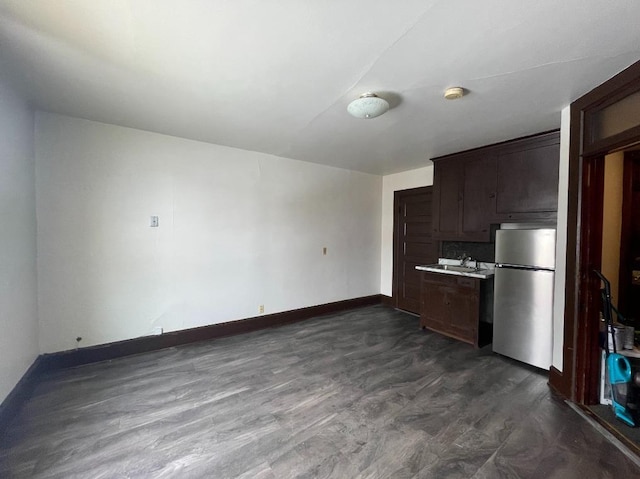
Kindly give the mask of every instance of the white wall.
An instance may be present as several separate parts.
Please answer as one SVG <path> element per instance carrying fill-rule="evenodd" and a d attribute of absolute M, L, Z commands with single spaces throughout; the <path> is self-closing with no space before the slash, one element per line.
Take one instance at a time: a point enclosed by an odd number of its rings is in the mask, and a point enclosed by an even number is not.
<path fill-rule="evenodd" d="M 34 162 L 33 145 L 34 115 L 24 100 L 0 80 L 0 320 L 2 331 L 0 335 L 0 401 L 3 401 L 38 355 L 37 321 L 36 240 L 36 221 L 34 179 Z"/>
<path fill-rule="evenodd" d="M 380 213 L 382 177 L 47 113 L 36 113 L 36 175 L 39 259 L 38 263 L 41 352 L 50 352 L 74 348 L 77 335 L 82 337 L 81 347 L 147 335 L 158 325 L 169 331 L 257 316 L 259 305 L 264 304 L 265 314 L 379 293 L 380 263 Z M 149 215 L 159 215 L 160 228 L 149 228 Z M 322 256 L 322 247 L 328 247 L 328 255 Z"/>
<path fill-rule="evenodd" d="M 567 231 L 569 168 L 569 143 L 570 121 L 570 107 L 566 106 L 561 113 L 560 150 L 559 173 L 559 184 L 557 226 L 556 261 L 556 266 L 554 290 L 553 321 L 553 338 L 552 365 L 558 370 L 562 372 L 563 364 L 564 313 L 565 303 L 566 265 Z"/>
<path fill-rule="evenodd" d="M 382 217 L 381 240 L 381 263 L 380 290 L 382 295 L 392 296 L 393 252 L 393 214 L 394 192 L 401 190 L 425 186 L 429 186 L 433 184 L 433 164 L 429 161 L 430 165 L 422 168 L 385 176 L 383 177 L 382 186 Z"/>

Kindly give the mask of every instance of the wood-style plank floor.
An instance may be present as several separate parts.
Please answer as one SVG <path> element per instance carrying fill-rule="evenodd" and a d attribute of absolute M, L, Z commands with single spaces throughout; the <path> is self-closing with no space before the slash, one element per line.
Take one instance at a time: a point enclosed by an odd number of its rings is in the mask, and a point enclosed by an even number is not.
<path fill-rule="evenodd" d="M 458 478 L 640 478 L 639 469 L 563 402 L 551 396 L 543 374 L 492 353 L 489 347 L 479 350 L 419 328 L 417 318 L 379 305 L 244 335 L 205 342 L 57 372 L 44 380 L 9 428 L 0 445 L 0 477 L 73 478 Z"/>

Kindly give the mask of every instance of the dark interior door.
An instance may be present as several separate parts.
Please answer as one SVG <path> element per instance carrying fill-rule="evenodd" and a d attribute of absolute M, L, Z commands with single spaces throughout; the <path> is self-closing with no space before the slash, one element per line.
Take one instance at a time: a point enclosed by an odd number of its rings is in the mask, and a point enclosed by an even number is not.
<path fill-rule="evenodd" d="M 631 319 L 640 319 L 640 151 L 625 152 L 624 161 L 623 199 L 621 218 L 622 224 L 619 275 L 619 290 L 618 307 L 622 314 Z"/>
<path fill-rule="evenodd" d="M 432 187 L 422 187 L 413 189 L 398 191 L 394 193 L 394 281 L 393 294 L 396 307 L 416 314 L 420 314 L 420 275 L 414 266 L 436 263 L 438 255 L 438 244 L 432 237 Z"/>

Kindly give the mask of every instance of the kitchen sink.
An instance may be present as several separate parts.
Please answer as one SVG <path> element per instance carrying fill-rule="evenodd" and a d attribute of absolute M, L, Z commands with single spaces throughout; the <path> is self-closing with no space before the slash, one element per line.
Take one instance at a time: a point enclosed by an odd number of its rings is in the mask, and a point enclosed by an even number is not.
<path fill-rule="evenodd" d="M 466 267 L 457 265 L 439 264 L 435 264 L 433 265 L 429 265 L 428 268 L 433 269 L 441 270 L 458 272 L 463 273 L 469 273 L 477 271 L 477 268 L 473 267 Z"/>
<path fill-rule="evenodd" d="M 494 274 L 493 264 L 470 262 L 473 266 L 464 266 L 459 263 L 457 264 L 449 264 L 442 261 L 437 264 L 421 265 L 416 266 L 415 269 L 423 271 L 452 275 L 475 277 L 475 278 L 486 279 L 493 276 Z"/>

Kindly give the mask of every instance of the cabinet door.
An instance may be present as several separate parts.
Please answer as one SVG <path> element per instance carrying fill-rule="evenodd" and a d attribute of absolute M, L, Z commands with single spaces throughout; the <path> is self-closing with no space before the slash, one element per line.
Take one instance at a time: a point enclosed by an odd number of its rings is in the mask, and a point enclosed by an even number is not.
<path fill-rule="evenodd" d="M 462 162 L 451 159 L 452 160 L 435 163 L 434 172 L 433 220 L 433 229 L 434 237 L 441 239 L 459 239 L 460 231 L 462 200 L 462 186 L 464 171 Z"/>
<path fill-rule="evenodd" d="M 497 158 L 497 173 L 496 212 L 498 216 L 507 219 L 526 219 L 530 217 L 544 217 L 544 212 L 557 212 L 558 188 L 559 153 L 559 144 L 551 144 L 539 147 L 499 154 Z"/>
<path fill-rule="evenodd" d="M 450 319 L 449 330 L 451 335 L 459 339 L 476 345 L 478 337 L 479 317 L 479 280 L 471 278 L 458 278 L 458 284 L 455 293 L 455 301 L 451 302 L 450 307 Z"/>
<path fill-rule="evenodd" d="M 490 241 L 490 224 L 494 221 L 497 164 L 495 155 L 487 155 L 467 160 L 464 166 L 464 176 L 462 214 L 462 235 L 465 239 L 477 241 Z"/>
<path fill-rule="evenodd" d="M 420 326 L 440 331 L 447 328 L 449 312 L 447 294 L 447 288 L 451 289 L 451 285 L 455 284 L 455 277 L 443 275 L 438 273 L 422 272 L 421 296 L 422 300 L 421 307 L 421 317 Z"/>
<path fill-rule="evenodd" d="M 449 333 L 450 315 L 450 305 L 455 289 L 450 286 L 433 282 L 424 283 L 424 298 L 423 313 L 421 317 L 421 327 L 426 327 L 433 330 L 444 333 Z"/>
<path fill-rule="evenodd" d="M 432 273 L 423 273 L 423 300 L 420 325 L 435 331 L 474 345 L 478 345 L 479 309 L 479 279 Z"/>

